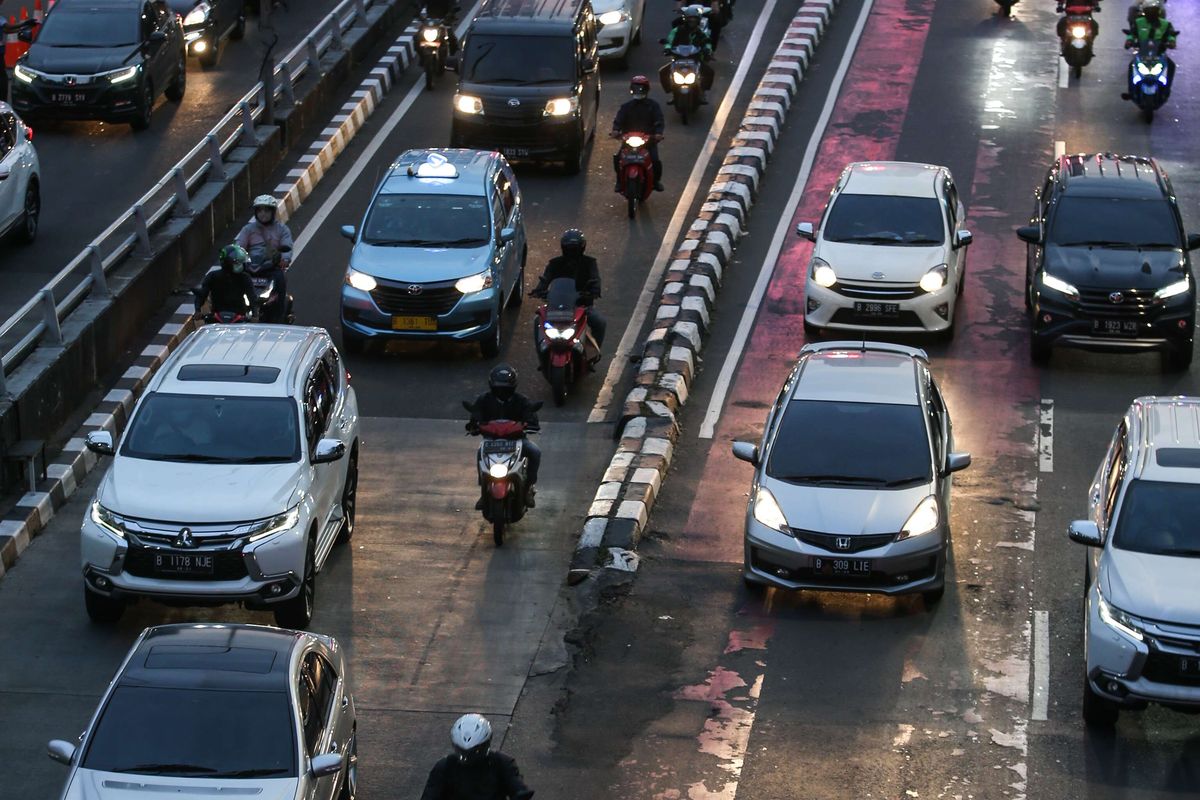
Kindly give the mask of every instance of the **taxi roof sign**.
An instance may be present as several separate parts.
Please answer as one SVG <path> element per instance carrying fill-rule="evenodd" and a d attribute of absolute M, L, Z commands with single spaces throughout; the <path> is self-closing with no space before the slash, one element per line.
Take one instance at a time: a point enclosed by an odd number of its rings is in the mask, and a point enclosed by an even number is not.
<path fill-rule="evenodd" d="M 460 175 L 457 170 L 442 153 L 432 152 L 427 155 L 425 161 L 408 165 L 407 173 L 410 177 L 427 178 L 456 178 Z"/>

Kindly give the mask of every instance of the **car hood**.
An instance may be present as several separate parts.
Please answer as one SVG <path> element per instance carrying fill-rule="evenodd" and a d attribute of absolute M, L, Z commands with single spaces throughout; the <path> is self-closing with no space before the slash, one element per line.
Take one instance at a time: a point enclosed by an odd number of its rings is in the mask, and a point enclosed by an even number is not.
<path fill-rule="evenodd" d="M 873 281 L 916 283 L 930 269 L 947 262 L 945 246 L 893 246 L 827 242 L 823 240 L 814 255 L 827 261 L 833 268 L 839 279 L 858 281 Z M 882 277 L 876 277 L 877 273 L 882 273 Z"/>
<path fill-rule="evenodd" d="M 351 268 L 378 278 L 394 281 L 421 283 L 453 280 L 480 273 L 490 266 L 491 246 L 476 248 L 434 248 L 373 246 L 361 242 L 355 246 L 350 263 Z"/>
<path fill-rule="evenodd" d="M 242 797 L 252 797 L 256 800 L 289 800 L 296 797 L 298 778 L 216 780 L 138 775 L 79 769 L 75 774 L 70 786 L 64 796 L 64 800 L 145 800 L 149 797 L 169 797 L 173 800 L 211 800 L 229 793 Z"/>
<path fill-rule="evenodd" d="M 595 15 L 598 16 L 606 12 L 616 10 L 628 10 L 628 4 L 625 0 L 595 0 L 592 5 Z"/>
<path fill-rule="evenodd" d="M 117 456 L 104 478 L 97 493 L 99 503 L 121 515 L 144 519 L 195 524 L 248 521 L 276 515 L 295 505 L 297 490 L 308 467 L 303 463 L 269 464 L 199 464 L 149 460 Z"/>
<path fill-rule="evenodd" d="M 933 492 L 930 483 L 907 488 L 882 490 L 838 487 L 823 487 L 794 485 L 766 477 L 763 483 L 774 495 L 786 518 L 790 527 L 818 532 L 847 535 L 889 533 L 899 532 L 921 500 Z"/>
<path fill-rule="evenodd" d="M 23 62 L 30 69 L 52 74 L 67 74 L 90 75 L 117 69 L 138 63 L 138 47 L 134 45 L 126 45 L 118 47 L 59 47 L 34 43 L 30 48 Z"/>
<path fill-rule="evenodd" d="M 1183 277 L 1184 256 L 1182 250 L 1127 250 L 1047 245 L 1045 256 L 1045 267 L 1047 272 L 1076 286 L 1109 287 L 1116 289 L 1157 289 Z"/>
<path fill-rule="evenodd" d="M 1111 547 L 1105 554 L 1101 568 L 1100 585 L 1106 599 L 1113 605 L 1137 617 L 1171 623 L 1200 626 L 1200 583 L 1196 582 L 1197 558 L 1156 555 L 1129 551 Z"/>

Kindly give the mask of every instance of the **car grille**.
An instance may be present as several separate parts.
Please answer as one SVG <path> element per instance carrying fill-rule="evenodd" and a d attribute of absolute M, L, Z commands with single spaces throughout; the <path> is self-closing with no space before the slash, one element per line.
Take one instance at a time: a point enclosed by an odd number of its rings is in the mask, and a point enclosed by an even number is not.
<path fill-rule="evenodd" d="M 1155 682 L 1180 685 L 1200 685 L 1200 672 L 1182 672 L 1179 667 L 1183 659 L 1179 656 L 1151 649 L 1142 672 L 1142 677 Z M 1195 657 L 1186 660 L 1193 665 L 1196 661 Z"/>
<path fill-rule="evenodd" d="M 846 297 L 872 301 L 891 302 L 910 299 L 926 293 L 916 284 L 889 284 L 848 282 L 839 280 L 834 289 L 840 294 Z"/>
<path fill-rule="evenodd" d="M 375 304 L 385 313 L 396 315 L 418 315 L 437 316 L 449 312 L 458 302 L 463 295 L 455 288 L 454 282 L 421 284 L 402 284 L 377 280 L 377 286 L 370 293 Z M 414 294 L 411 290 L 412 286 L 418 288 L 419 292 Z"/>
<path fill-rule="evenodd" d="M 857 553 L 862 551 L 884 546 L 894 541 L 897 534 L 893 533 L 866 535 L 841 536 L 833 534 L 822 533 L 792 528 L 791 532 L 795 538 L 804 543 L 836 553 Z M 836 542 L 840 539 L 848 541 L 848 548 L 839 548 Z"/>
<path fill-rule="evenodd" d="M 1080 298 L 1078 302 L 1081 310 L 1090 316 L 1113 318 L 1143 318 L 1156 306 L 1153 289 L 1118 289 L 1099 287 L 1079 287 Z M 1109 297 L 1115 294 L 1120 294 L 1123 302 L 1115 303 Z"/>
<path fill-rule="evenodd" d="M 128 574 L 145 578 L 191 581 L 229 581 L 244 579 L 248 574 L 244 560 L 240 551 L 210 551 L 202 549 L 182 550 L 170 551 L 180 553 L 214 555 L 214 569 L 212 574 L 179 574 L 158 572 L 154 566 L 154 554 L 168 551 L 134 546 L 130 546 L 125 556 L 124 569 Z"/>
<path fill-rule="evenodd" d="M 499 124 L 538 126 L 543 120 L 544 100 L 540 101 L 529 99 L 521 101 L 520 105 L 513 107 L 508 104 L 508 98 L 489 98 L 483 98 L 484 116 L 487 122 Z"/>

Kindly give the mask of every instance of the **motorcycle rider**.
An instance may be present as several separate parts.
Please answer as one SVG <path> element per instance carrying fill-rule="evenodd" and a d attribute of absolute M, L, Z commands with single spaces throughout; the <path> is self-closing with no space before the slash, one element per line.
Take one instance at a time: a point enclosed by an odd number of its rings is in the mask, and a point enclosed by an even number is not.
<path fill-rule="evenodd" d="M 456 0 L 426 0 L 424 7 L 425 16 L 432 20 L 441 20 L 448 30 L 448 51 L 451 56 L 458 53 L 458 41 L 455 29 L 457 20 L 457 12 L 459 7 Z"/>
<path fill-rule="evenodd" d="M 618 139 L 628 132 L 639 132 L 647 134 L 651 137 L 647 144 L 653 167 L 654 183 L 654 191 L 663 191 L 662 176 L 663 168 L 658 153 L 657 142 L 662 138 L 665 125 L 664 116 L 660 105 L 649 97 L 650 81 L 645 75 L 635 75 L 630 82 L 630 92 L 633 97 L 619 108 L 613 123 L 611 136 Z M 614 169 L 617 173 L 615 191 L 620 191 L 621 187 L 619 171 L 619 152 L 613 156 Z"/>
<path fill-rule="evenodd" d="M 490 749 L 492 730 L 489 721 L 479 714 L 472 713 L 460 717 L 452 727 L 450 738 L 455 752 L 439 760 L 430 773 L 420 800 L 528 800 L 535 794 L 525 783 L 513 758 Z"/>
<path fill-rule="evenodd" d="M 700 48 L 701 94 L 700 104 L 707 104 L 706 92 L 711 88 L 714 78 L 714 71 L 708 62 L 712 52 L 711 40 L 701 27 L 702 14 L 697 6 L 688 6 L 683 9 L 682 23 L 673 27 L 665 42 L 664 52 L 670 54 L 673 47 L 680 45 L 691 45 Z M 659 72 L 660 82 L 666 93 L 672 97 L 667 104 L 673 103 L 673 93 L 670 81 L 671 62 L 661 67 Z"/>
<path fill-rule="evenodd" d="M 1100 0 L 1058 0 L 1056 8 L 1057 13 L 1066 15 L 1059 19 L 1057 26 L 1057 34 L 1060 39 L 1066 38 L 1067 26 L 1067 20 L 1068 16 L 1085 15 L 1091 16 L 1091 25 L 1094 40 L 1098 35 L 1099 26 L 1093 15 L 1100 12 Z"/>
<path fill-rule="evenodd" d="M 529 428 L 538 429 L 539 423 L 534 405 L 526 396 L 517 392 L 518 376 L 516 370 L 505 362 L 494 367 L 489 374 L 488 391 L 480 395 L 474 402 L 471 417 L 466 426 L 470 433 L 477 433 L 479 425 L 496 420 L 510 420 L 524 423 Z M 522 450 L 527 460 L 527 480 L 526 503 L 531 508 L 535 507 L 536 484 L 541 460 L 541 449 L 527 437 L 522 441 Z M 476 510 L 482 510 L 482 497 L 476 506 Z"/>
<path fill-rule="evenodd" d="M 247 314 L 258 307 L 258 300 L 249 276 L 244 272 L 244 268 L 249 259 L 245 249 L 235 243 L 223 247 L 219 255 L 220 269 L 208 272 L 195 296 L 195 313 L 199 316 L 205 301 L 212 297 L 212 311 L 239 314 Z"/>
<path fill-rule="evenodd" d="M 586 307 L 586 316 L 591 334 L 597 345 L 602 346 L 607 325 L 605 317 L 593 307 L 594 300 L 601 297 L 601 279 L 596 259 L 585 255 L 586 238 L 581 230 L 573 228 L 565 231 L 560 239 L 561 255 L 550 259 L 535 288 L 529 292 L 531 296 L 544 298 L 551 282 L 557 278 L 567 277 L 573 279 L 580 297 L 579 302 Z M 537 334 L 535 321 L 535 342 Z"/>
<path fill-rule="evenodd" d="M 1170 57 L 1166 55 L 1165 50 L 1176 46 L 1177 33 L 1170 21 L 1165 18 L 1163 0 L 1142 0 L 1141 7 L 1142 15 L 1135 19 L 1126 39 L 1125 48 L 1139 48 L 1150 42 L 1160 43 L 1163 49 L 1161 54 L 1167 65 L 1167 87 L 1173 86 L 1175 63 Z M 1122 98 L 1128 100 L 1134 92 L 1132 71 L 1127 70 L 1130 90 L 1122 94 Z"/>

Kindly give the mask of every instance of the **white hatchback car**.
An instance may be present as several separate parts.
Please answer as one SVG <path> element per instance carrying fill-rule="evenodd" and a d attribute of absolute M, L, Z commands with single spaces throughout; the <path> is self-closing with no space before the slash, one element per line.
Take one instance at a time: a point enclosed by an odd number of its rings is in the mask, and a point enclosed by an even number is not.
<path fill-rule="evenodd" d="M 82 567 L 87 614 L 96 622 L 115 622 L 128 600 L 145 597 L 183 605 L 210 605 L 239 602 L 251 608 L 271 608 L 282 627 L 303 628 L 311 622 L 316 579 L 335 542 L 348 542 L 354 531 L 359 433 L 357 398 L 335 347 L 325 329 L 278 325 L 206 326 L 191 336 L 166 360 L 139 400 L 118 448 L 108 431 L 89 433 L 86 446 L 95 453 L 115 456 L 82 523 Z"/>
<path fill-rule="evenodd" d="M 640 42 L 645 8 L 645 0 L 593 0 L 593 10 L 601 26 L 597 38 L 598 54 L 601 59 L 614 60 L 623 68 L 627 65 L 629 52 L 632 46 Z"/>
<path fill-rule="evenodd" d="M 7 103 L 0 101 L 0 236 L 15 233 L 24 243 L 32 243 L 36 237 L 40 213 L 40 166 L 36 150 L 33 144 L 33 130 L 26 125 Z"/>
<path fill-rule="evenodd" d="M 963 287 L 967 248 L 973 235 L 963 227 L 966 212 L 947 167 L 909 162 L 860 162 L 847 165 L 834 186 L 818 230 L 809 222 L 798 223 L 797 233 L 815 243 L 806 281 L 805 331 L 814 336 L 824 329 L 906 332 L 910 333 L 933 332 L 952 337 L 956 306 Z"/>

